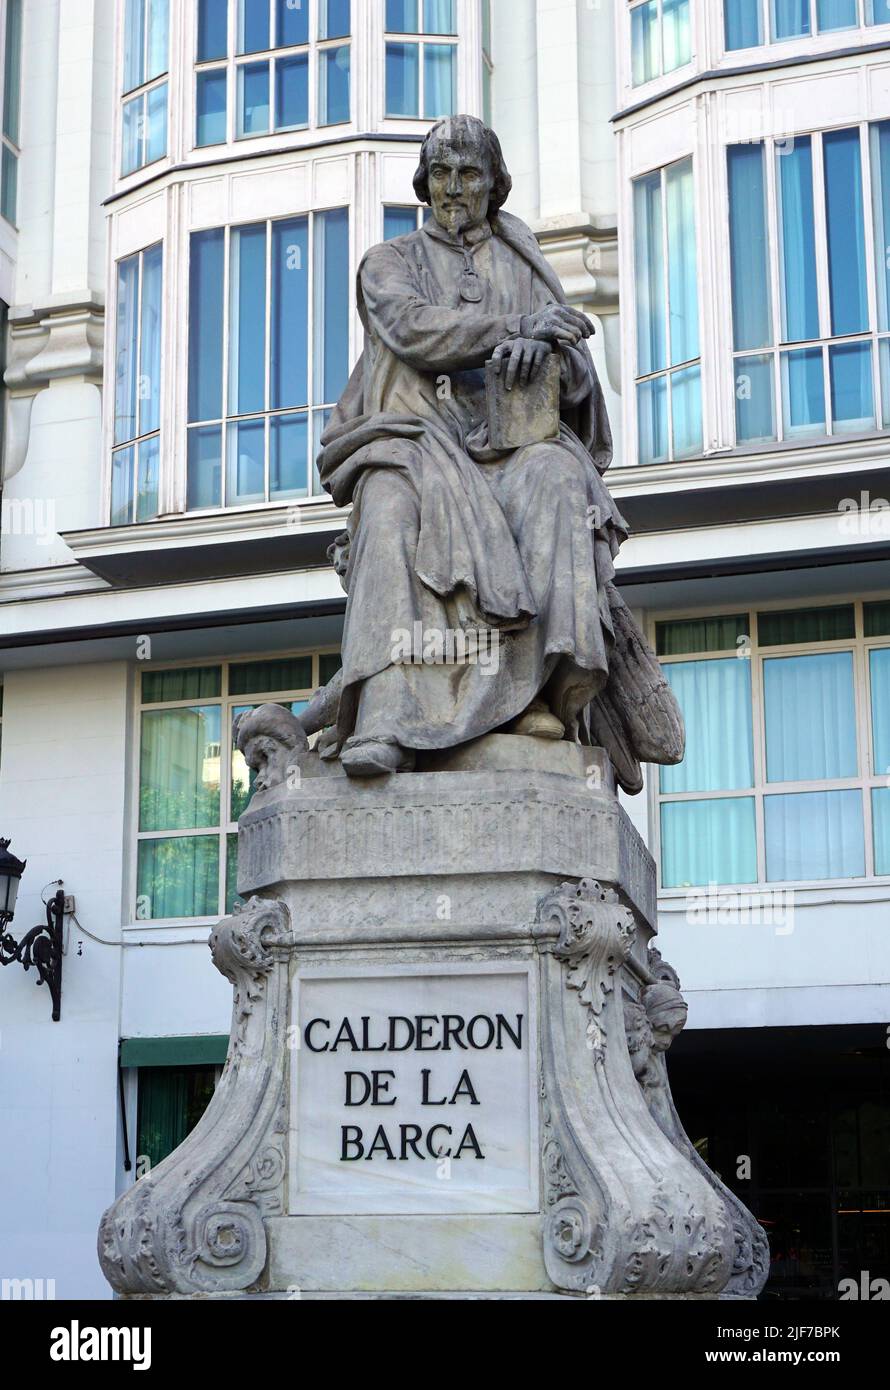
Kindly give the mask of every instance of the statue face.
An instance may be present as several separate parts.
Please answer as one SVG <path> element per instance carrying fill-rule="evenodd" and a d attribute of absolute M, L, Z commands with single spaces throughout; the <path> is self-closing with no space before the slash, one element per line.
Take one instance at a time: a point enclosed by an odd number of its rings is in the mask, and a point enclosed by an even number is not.
<path fill-rule="evenodd" d="M 431 203 L 436 222 L 453 236 L 482 225 L 487 216 L 494 178 L 489 159 L 481 143 L 473 140 L 450 140 L 446 137 L 432 146 L 428 158 L 428 183 Z"/>

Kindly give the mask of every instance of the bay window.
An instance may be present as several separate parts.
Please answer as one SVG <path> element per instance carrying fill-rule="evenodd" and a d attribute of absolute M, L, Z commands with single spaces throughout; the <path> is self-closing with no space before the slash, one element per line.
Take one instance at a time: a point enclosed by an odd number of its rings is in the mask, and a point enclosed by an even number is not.
<path fill-rule="evenodd" d="M 147 520 L 157 515 L 159 490 L 161 345 L 163 257 L 160 243 L 117 263 L 113 409 L 111 504 L 111 526 Z"/>
<path fill-rule="evenodd" d="M 338 652 L 240 661 L 141 673 L 138 830 L 136 852 L 136 921 L 216 917 L 231 910 L 237 900 L 237 821 L 253 797 L 255 776 L 231 741 L 233 718 L 271 700 L 300 714 L 317 688 L 328 683 L 341 665 Z"/>
<path fill-rule="evenodd" d="M 726 50 L 735 50 L 819 34 L 890 23 L 890 0 L 724 0 L 724 29 Z"/>
<path fill-rule="evenodd" d="M 3 90 L 2 151 L 0 155 L 0 214 L 14 226 L 17 220 L 18 163 L 20 151 L 21 64 L 23 0 L 7 0 L 5 31 L 3 35 Z"/>
<path fill-rule="evenodd" d="M 196 146 L 202 147 L 274 132 L 345 123 L 350 120 L 351 0 L 209 0 L 198 0 L 196 44 Z"/>
<path fill-rule="evenodd" d="M 693 176 L 692 159 L 686 159 L 633 181 L 637 357 L 636 400 L 638 430 L 638 462 L 645 464 L 687 457 L 702 452 L 701 373 Z"/>
<path fill-rule="evenodd" d="M 125 176 L 165 156 L 167 152 L 168 118 L 169 18 L 169 0 L 125 0 L 122 93 L 121 175 Z"/>
<path fill-rule="evenodd" d="M 865 432 L 890 427 L 890 260 L 890 121 L 866 127 L 853 127 L 727 148 L 731 258 L 736 435 L 738 444 Z"/>
<path fill-rule="evenodd" d="M 302 216 L 192 233 L 190 259 L 187 484 L 187 507 L 191 510 L 304 498 L 320 491 L 312 466 L 324 428 L 348 378 L 350 286 L 349 213 L 345 207 Z"/>
<path fill-rule="evenodd" d="M 630 7 L 632 83 L 636 86 L 668 73 L 690 62 L 692 57 L 690 0 L 643 0 Z"/>
<path fill-rule="evenodd" d="M 436 119 L 455 114 L 457 97 L 457 31 L 456 0 L 385 0 L 385 110 L 388 117 Z"/>
<path fill-rule="evenodd" d="M 656 625 L 656 648 L 687 723 L 687 753 L 681 765 L 659 771 L 660 883 L 665 890 L 698 886 L 817 882 L 890 876 L 890 602 L 865 602 L 801 609 L 748 612 L 660 622 Z"/>

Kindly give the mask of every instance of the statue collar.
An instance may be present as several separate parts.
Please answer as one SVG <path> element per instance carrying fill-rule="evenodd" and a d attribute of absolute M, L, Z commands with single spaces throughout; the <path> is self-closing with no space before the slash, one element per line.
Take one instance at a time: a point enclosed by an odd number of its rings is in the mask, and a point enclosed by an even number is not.
<path fill-rule="evenodd" d="M 459 252 L 463 250 L 465 244 L 474 249 L 485 241 L 491 238 L 493 234 L 491 226 L 487 220 L 480 226 L 469 231 L 460 239 L 454 237 L 437 223 L 433 217 L 423 224 L 422 230 L 429 236 Z"/>

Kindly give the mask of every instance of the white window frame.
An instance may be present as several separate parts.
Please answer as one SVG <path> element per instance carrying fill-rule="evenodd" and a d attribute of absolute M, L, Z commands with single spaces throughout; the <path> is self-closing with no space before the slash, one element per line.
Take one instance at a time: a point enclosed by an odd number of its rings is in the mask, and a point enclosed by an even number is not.
<path fill-rule="evenodd" d="M 714 889 L 737 895 L 787 889 L 800 890 L 888 885 L 890 874 L 875 875 L 872 803 L 872 789 L 888 787 L 888 772 L 873 768 L 869 652 L 890 647 L 890 636 L 864 637 L 864 605 L 890 600 L 890 593 L 876 593 L 865 598 L 841 595 L 815 601 L 803 597 L 768 601 L 753 606 L 742 602 L 688 609 L 668 610 L 649 615 L 648 632 L 651 648 L 656 651 L 656 624 L 746 613 L 749 631 L 738 635 L 749 639 L 750 657 L 739 656 L 739 648 L 657 657 L 661 665 L 732 658 L 751 661 L 753 784 L 750 788 L 703 792 L 661 793 L 659 769 L 654 767 L 649 790 L 649 809 L 652 849 L 658 869 L 658 898 L 675 901 L 710 886 L 662 887 L 661 805 L 674 803 L 734 799 L 754 799 L 757 880 L 749 884 L 713 884 Z M 763 682 L 763 660 L 828 653 L 852 652 L 858 771 L 857 777 L 790 783 L 766 781 L 766 739 Z M 804 881 L 766 879 L 764 796 L 857 789 L 862 797 L 865 875 L 860 878 L 822 879 Z M 856 636 L 832 641 L 795 643 L 779 646 L 761 646 L 757 629 L 757 613 L 834 608 L 841 606 L 853 606 Z"/>
<path fill-rule="evenodd" d="M 116 181 L 125 186 L 131 182 L 155 173 L 159 167 L 171 161 L 171 103 L 175 10 L 176 0 L 170 0 L 168 27 L 167 66 L 163 72 L 128 91 L 124 91 L 124 76 L 126 53 L 126 0 L 118 0 L 118 16 L 115 66 L 117 97 L 114 123 L 113 168 Z M 166 146 L 164 152 L 155 159 L 138 166 L 126 174 L 122 173 L 124 123 L 123 116 L 124 107 L 140 98 L 143 104 L 143 121 L 147 119 L 148 94 L 162 86 L 167 87 Z M 147 49 L 150 10 L 146 6 L 145 19 L 145 40 Z"/>
<path fill-rule="evenodd" d="M 108 373 L 111 429 L 108 457 L 108 475 L 109 479 L 108 504 L 105 513 L 111 525 L 111 510 L 114 455 L 129 448 L 134 450 L 133 471 L 132 515 L 126 525 L 143 524 L 136 522 L 135 511 L 138 501 L 138 474 L 140 445 L 155 437 L 159 439 L 158 488 L 158 516 L 163 510 L 161 479 L 163 468 L 163 425 L 165 358 L 166 308 L 164 291 L 167 270 L 164 241 L 157 241 L 115 260 L 112 267 L 112 282 L 114 286 L 113 311 Z M 137 413 L 143 330 L 142 312 L 144 281 L 144 261 L 146 254 L 158 247 L 161 252 L 161 309 L 159 405 L 158 427 L 125 441 L 114 442 L 114 422 L 116 418 L 116 368 L 118 352 L 117 323 L 119 268 L 125 261 L 138 260 L 138 299 L 136 311 L 136 345 Z"/>
<path fill-rule="evenodd" d="M 774 37 L 775 0 L 759 0 L 762 43 L 744 48 L 728 49 L 725 44 L 725 0 L 720 0 L 719 28 L 720 32 L 720 48 L 727 58 L 738 60 L 738 55 L 752 54 L 765 47 L 777 47 L 783 57 L 790 46 L 812 45 L 814 41 L 825 47 L 847 46 L 851 35 L 856 36 L 856 42 L 865 43 L 874 41 L 870 36 L 883 29 L 890 27 L 890 20 L 871 22 L 868 17 L 871 12 L 871 0 L 857 0 L 857 22 L 845 28 L 822 30 L 818 29 L 818 11 L 817 0 L 809 0 L 810 20 L 810 31 L 805 35 L 794 35 L 784 38 Z"/>
<path fill-rule="evenodd" d="M 384 118 L 388 121 L 405 121 L 430 125 L 438 118 L 423 115 L 425 102 L 425 72 L 424 49 L 428 46 L 449 47 L 453 49 L 454 66 L 455 115 L 459 113 L 460 107 L 461 73 L 462 59 L 460 39 L 461 33 L 461 8 L 459 0 L 455 0 L 455 32 L 449 35 L 427 34 L 423 28 L 424 16 L 424 0 L 418 0 L 418 30 L 411 33 L 402 33 L 384 28 L 384 70 L 382 100 Z M 393 43 L 416 46 L 418 50 L 418 112 L 416 116 L 390 113 L 387 109 L 385 59 L 386 47 Z M 383 23 L 385 27 L 386 0 L 379 0 L 384 8 Z M 481 32 L 481 5 L 479 19 Z"/>
<path fill-rule="evenodd" d="M 671 87 L 682 81 L 684 76 L 694 67 L 699 46 L 699 17 L 697 0 L 690 0 L 689 18 L 690 32 L 690 56 L 689 61 L 664 72 L 664 47 L 663 0 L 658 0 L 659 72 L 653 76 L 638 83 L 634 83 L 633 56 L 633 11 L 647 4 L 650 0 L 619 0 L 625 12 L 620 17 L 621 22 L 619 31 L 623 38 L 619 45 L 619 65 L 621 84 L 624 90 L 623 104 L 632 104 L 639 100 L 648 98 L 664 87 Z"/>

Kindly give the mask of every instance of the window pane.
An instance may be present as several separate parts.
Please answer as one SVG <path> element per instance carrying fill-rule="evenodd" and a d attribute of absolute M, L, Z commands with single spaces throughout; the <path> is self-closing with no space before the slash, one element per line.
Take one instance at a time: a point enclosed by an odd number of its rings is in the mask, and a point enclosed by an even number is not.
<path fill-rule="evenodd" d="M 425 44 L 424 48 L 424 114 L 427 120 L 454 114 L 456 103 L 456 47 L 449 44 Z"/>
<path fill-rule="evenodd" d="M 265 420 L 261 419 L 228 424 L 227 433 L 227 461 L 226 506 L 265 501 Z"/>
<path fill-rule="evenodd" d="M 677 655 L 700 652 L 717 651 L 737 651 L 740 637 L 747 643 L 750 632 L 750 621 L 748 613 L 693 619 L 676 620 L 656 623 L 656 648 L 658 655 Z"/>
<path fill-rule="evenodd" d="M 231 782 L 230 819 L 237 822 L 248 807 L 253 796 L 257 774 L 253 768 L 249 767 L 243 755 L 233 742 L 231 754 Z M 233 708 L 232 713 L 233 728 L 236 720 L 256 709 L 257 705 L 244 705 Z"/>
<path fill-rule="evenodd" d="M 665 461 L 669 456 L 667 390 L 667 378 L 662 376 L 639 384 L 637 389 L 638 425 L 638 463 L 643 464 Z"/>
<path fill-rule="evenodd" d="M 22 0 L 7 0 L 7 12 L 4 69 L 3 131 L 14 144 L 20 144 L 21 70 L 22 17 Z"/>
<path fill-rule="evenodd" d="M 226 837 L 226 898 L 225 913 L 232 914 L 236 903 L 244 901 L 239 896 L 237 890 L 238 862 L 237 851 L 238 839 L 237 834 L 231 834 Z"/>
<path fill-rule="evenodd" d="M 660 74 L 660 37 L 657 0 L 649 0 L 631 11 L 632 72 L 634 86 L 648 81 Z"/>
<path fill-rule="evenodd" d="M 409 234 L 417 229 L 417 212 L 414 208 L 384 207 L 384 240 L 389 240 L 399 236 Z"/>
<path fill-rule="evenodd" d="M 265 409 L 266 316 L 266 225 L 261 224 L 231 230 L 229 358 L 229 415 L 246 414 Z"/>
<path fill-rule="evenodd" d="M 14 226 L 17 221 L 17 171 L 18 161 L 17 157 L 8 146 L 4 145 L 2 155 L 2 168 L 0 168 L 0 214 Z"/>
<path fill-rule="evenodd" d="M 637 312 L 637 367 L 639 375 L 646 375 L 664 368 L 667 364 L 663 230 L 663 206 L 661 173 L 657 172 L 634 181 L 634 221 Z"/>
<path fill-rule="evenodd" d="M 218 425 L 190 429 L 188 433 L 187 508 L 191 510 L 219 507 L 222 503 L 222 428 Z"/>
<path fill-rule="evenodd" d="M 143 162 L 144 116 L 144 94 L 124 103 L 122 110 L 122 141 L 121 174 L 125 176 L 140 168 Z"/>
<path fill-rule="evenodd" d="M 269 26 L 270 20 L 270 9 L 269 0 L 238 0 L 238 9 L 236 43 L 236 52 L 241 54 L 264 51 L 270 48 L 271 42 Z"/>
<path fill-rule="evenodd" d="M 393 33 L 419 33 L 419 0 L 386 0 L 386 31 Z"/>
<path fill-rule="evenodd" d="M 350 47 L 346 45 L 335 49 L 324 49 L 319 54 L 319 124 L 326 125 L 348 122 L 350 118 Z"/>
<path fill-rule="evenodd" d="M 832 329 L 833 335 L 842 335 L 864 330 L 868 328 L 860 133 L 858 129 L 827 132 L 823 137 L 827 233 Z"/>
<path fill-rule="evenodd" d="M 319 38 L 324 39 L 329 39 L 347 36 L 351 33 L 350 0 L 319 0 Z"/>
<path fill-rule="evenodd" d="M 825 412 L 823 354 L 821 349 L 816 348 L 781 354 L 782 379 L 783 425 L 785 437 L 825 432 Z"/>
<path fill-rule="evenodd" d="M 735 361 L 735 386 L 737 439 L 739 443 L 774 439 L 776 435 L 773 356 L 738 357 Z"/>
<path fill-rule="evenodd" d="M 319 673 L 321 686 L 325 687 L 342 667 L 342 656 L 339 652 L 321 655 L 319 659 Z"/>
<path fill-rule="evenodd" d="M 153 704 L 175 701 L 202 700 L 221 695 L 221 668 L 217 666 L 186 667 L 155 672 L 146 670 L 142 675 L 142 703 Z"/>
<path fill-rule="evenodd" d="M 864 636 L 869 637 L 890 635 L 890 601 L 884 601 L 864 604 Z"/>
<path fill-rule="evenodd" d="M 314 404 L 322 404 L 338 401 L 348 377 L 349 313 L 349 217 L 347 208 L 316 214 L 314 252 L 315 333 L 314 352 Z"/>
<path fill-rule="evenodd" d="M 836 432 L 868 430 L 875 428 L 871 345 L 865 342 L 829 347 L 829 370 L 833 424 Z"/>
<path fill-rule="evenodd" d="M 680 766 L 661 768 L 661 792 L 668 793 L 746 789 L 753 785 L 753 726 L 750 660 L 733 658 L 664 664 L 663 670 L 683 712 L 687 733 L 686 754 Z"/>
<path fill-rule="evenodd" d="M 819 338 L 819 318 L 817 288 L 811 138 L 797 136 L 788 149 L 776 149 L 778 209 L 781 251 L 781 274 L 783 337 L 788 343 Z"/>
<path fill-rule="evenodd" d="M 441 35 L 457 33 L 455 0 L 424 0 L 423 12 L 424 16 L 424 31 L 429 34 Z"/>
<path fill-rule="evenodd" d="M 157 435 L 152 438 L 142 442 L 139 446 L 137 481 L 136 522 L 142 522 L 158 516 L 160 440 Z"/>
<path fill-rule="evenodd" d="M 167 132 L 168 86 L 166 82 L 152 89 L 146 94 L 147 110 L 147 126 L 144 159 L 145 164 L 150 164 L 165 156 L 167 152 Z"/>
<path fill-rule="evenodd" d="M 312 490 L 314 495 L 319 495 L 323 491 L 319 478 L 317 461 L 321 448 L 321 440 L 329 424 L 333 413 L 331 409 L 317 410 L 312 412 L 312 429 L 313 433 L 312 454 L 312 469 L 313 481 Z"/>
<path fill-rule="evenodd" d="M 309 41 L 309 1 L 303 0 L 296 5 L 293 0 L 276 0 L 276 46 L 283 47 L 304 44 Z"/>
<path fill-rule="evenodd" d="M 190 245 L 189 356 L 189 421 L 220 419 L 222 414 L 224 235 L 222 228 L 192 234 Z"/>
<path fill-rule="evenodd" d="M 141 339 L 138 389 L 139 407 L 139 419 L 138 434 L 143 435 L 158 429 L 160 425 L 161 331 L 162 325 L 162 247 L 158 245 L 144 252 L 142 268 Z"/>
<path fill-rule="evenodd" d="M 260 695 L 284 691 L 312 690 L 312 656 L 297 656 L 263 661 L 240 662 L 232 665 L 229 671 L 229 695 Z"/>
<path fill-rule="evenodd" d="M 220 706 L 213 705 L 169 710 L 144 711 L 142 717 L 139 830 L 150 831 L 199 828 L 219 824 Z"/>
<path fill-rule="evenodd" d="M 271 407 L 275 409 L 308 404 L 308 219 L 306 217 L 273 223 L 272 242 Z"/>
<path fill-rule="evenodd" d="M 875 776 L 884 776 L 890 774 L 890 647 L 872 651 L 869 656 L 873 743 L 873 771 Z"/>
<path fill-rule="evenodd" d="M 773 37 L 777 40 L 810 34 L 810 19 L 809 12 L 810 0 L 772 0 L 773 16 Z"/>
<path fill-rule="evenodd" d="M 857 11 L 857 0 L 817 0 L 817 24 L 819 31 L 826 31 L 857 27 L 859 21 Z"/>
<path fill-rule="evenodd" d="M 890 23 L 890 0 L 866 0 L 867 6 L 867 23 L 872 24 Z"/>
<path fill-rule="evenodd" d="M 875 873 L 879 875 L 890 875 L 890 788 L 875 788 L 872 793 L 873 838 L 874 842 Z"/>
<path fill-rule="evenodd" d="M 125 10 L 123 71 L 123 92 L 126 93 L 141 85 L 145 79 L 145 14 L 147 0 L 126 0 Z M 8 38 L 9 12 L 7 18 L 7 42 Z"/>
<path fill-rule="evenodd" d="M 855 637 L 855 613 L 852 605 L 844 605 L 758 613 L 758 638 L 761 646 L 774 646 L 851 639 Z"/>
<path fill-rule="evenodd" d="M 663 50 L 663 70 L 666 74 L 691 60 L 691 33 L 689 0 L 663 0 L 662 38 Z"/>
<path fill-rule="evenodd" d="M 783 658 L 770 658 L 764 662 L 764 690 L 767 779 L 771 782 L 796 782 L 855 777 L 858 771 L 852 653 L 838 652 Z"/>
<path fill-rule="evenodd" d="M 270 499 L 274 501 L 308 496 L 308 418 L 306 413 L 272 417 L 270 424 Z"/>
<path fill-rule="evenodd" d="M 206 917 L 217 916 L 219 908 L 219 835 L 139 841 L 138 854 L 137 893 L 137 914 L 141 920 Z"/>
<path fill-rule="evenodd" d="M 881 398 L 881 428 L 890 428 L 890 339 L 881 339 L 878 346 Z"/>
<path fill-rule="evenodd" d="M 403 116 L 416 117 L 419 113 L 419 44 L 386 43 L 386 115 L 391 116 Z"/>
<path fill-rule="evenodd" d="M 676 365 L 696 358 L 700 355 L 697 281 L 693 173 L 692 159 L 688 159 L 668 168 L 666 172 L 666 193 L 669 272 L 671 364 Z"/>
<path fill-rule="evenodd" d="M 848 790 L 764 797 L 767 879 L 771 881 L 802 881 L 862 877 L 865 871 L 862 795 L 859 790 Z"/>
<path fill-rule="evenodd" d="M 226 57 L 228 49 L 227 26 L 228 0 L 198 0 L 198 34 L 197 53 L 198 61 L 204 61 Z"/>
<path fill-rule="evenodd" d="M 289 58 L 278 59 L 275 66 L 275 129 L 289 129 L 309 125 L 309 92 L 308 87 L 309 59 L 306 53 Z"/>
<path fill-rule="evenodd" d="M 878 310 L 878 327 L 882 330 L 890 329 L 890 121 L 873 124 L 870 128 L 872 183 L 873 187 L 873 210 Z"/>
<path fill-rule="evenodd" d="M 701 453 L 703 442 L 701 387 L 701 370 L 698 365 L 671 374 L 673 438 L 673 457 L 679 459 Z"/>
<path fill-rule="evenodd" d="M 760 45 L 764 42 L 762 28 L 762 7 L 761 0 L 724 0 L 725 20 L 725 48 L 731 50 Z"/>
<path fill-rule="evenodd" d="M 112 457 L 112 488 L 110 525 L 115 526 L 128 525 L 133 519 L 133 480 L 134 446 L 115 451 Z"/>
<path fill-rule="evenodd" d="M 664 888 L 718 884 L 744 884 L 757 882 L 757 870 L 754 799 L 741 797 L 693 802 L 663 803 L 661 807 L 661 841 L 662 883 Z"/>
<path fill-rule="evenodd" d="M 196 144 L 200 147 L 225 142 L 227 137 L 227 75 L 225 71 L 214 71 L 199 73 L 197 77 L 196 96 L 197 119 L 196 124 Z"/>
<path fill-rule="evenodd" d="M 148 47 L 146 79 L 150 80 L 168 71 L 169 63 L 169 0 L 150 0 Z"/>
<path fill-rule="evenodd" d="M 268 62 L 241 65 L 238 69 L 237 76 L 238 93 L 237 114 L 237 133 L 239 138 L 268 132 L 270 127 L 270 79 Z"/>
<path fill-rule="evenodd" d="M 137 433 L 137 356 L 139 277 L 139 256 L 135 255 L 119 262 L 117 280 L 116 354 L 115 367 L 115 412 L 114 443 L 120 443 L 135 438 Z"/>
<path fill-rule="evenodd" d="M 728 150 L 728 163 L 734 345 L 736 349 L 761 347 L 772 343 L 767 247 L 764 152 L 761 144 L 731 146 Z"/>

